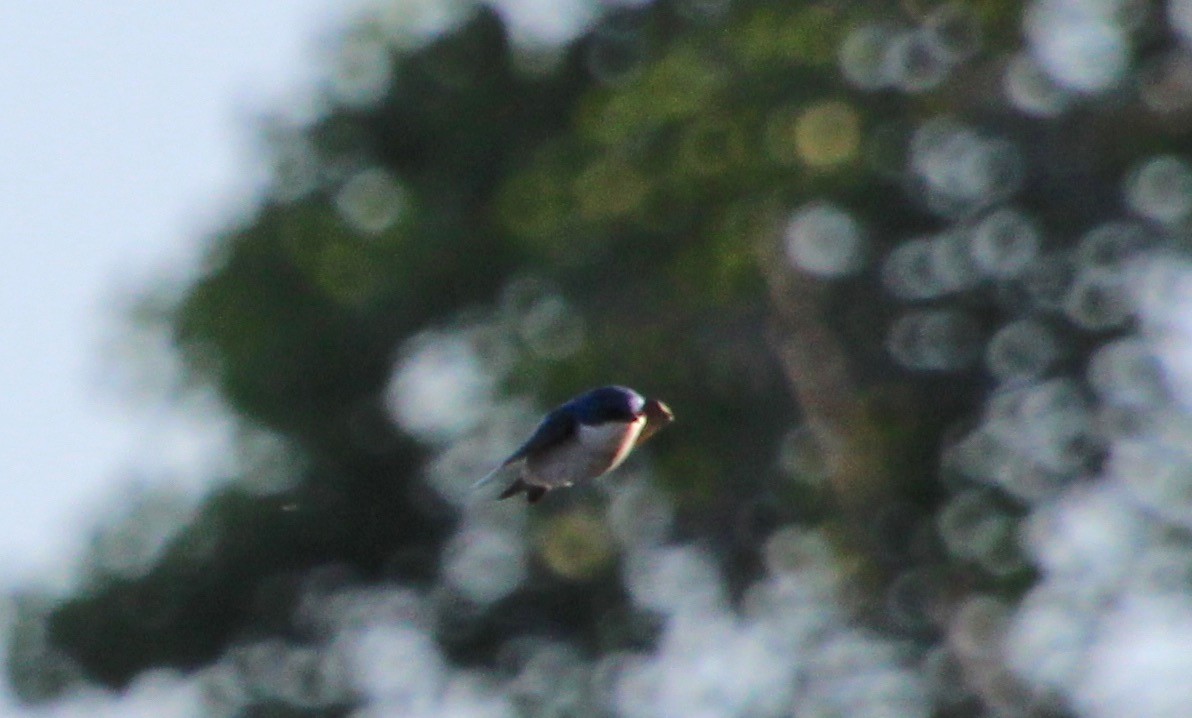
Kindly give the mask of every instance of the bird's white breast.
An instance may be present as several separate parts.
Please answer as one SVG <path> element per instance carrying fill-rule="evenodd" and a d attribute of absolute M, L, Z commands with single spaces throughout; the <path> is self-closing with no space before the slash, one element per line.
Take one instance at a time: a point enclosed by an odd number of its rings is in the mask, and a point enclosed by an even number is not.
<path fill-rule="evenodd" d="M 630 423 L 610 422 L 596 426 L 580 425 L 573 441 L 566 442 L 537 456 L 527 459 L 524 478 L 529 483 L 552 487 L 569 485 L 599 476 L 615 468 L 623 462 L 632 449 L 645 424 L 644 415 Z"/>
<path fill-rule="evenodd" d="M 640 416 L 630 423 L 612 422 L 594 426 L 580 425 L 578 432 L 579 442 L 591 451 L 608 457 L 609 465 L 603 471 L 611 471 L 626 459 L 647 421 L 644 416 Z"/>

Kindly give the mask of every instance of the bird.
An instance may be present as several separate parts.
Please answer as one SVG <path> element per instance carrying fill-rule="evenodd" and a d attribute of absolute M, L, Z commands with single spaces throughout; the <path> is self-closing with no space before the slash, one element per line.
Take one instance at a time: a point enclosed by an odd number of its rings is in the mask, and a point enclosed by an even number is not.
<path fill-rule="evenodd" d="M 612 385 L 593 389 L 578 395 L 547 413 L 527 440 L 493 470 L 474 484 L 473 491 L 493 482 L 504 469 L 520 463 L 520 474 L 497 498 L 505 499 L 524 493 L 529 504 L 536 504 L 549 491 L 594 479 L 617 468 L 634 449 L 674 419 L 674 414 L 666 404 L 656 399 L 647 399 L 637 392 L 624 386 Z"/>

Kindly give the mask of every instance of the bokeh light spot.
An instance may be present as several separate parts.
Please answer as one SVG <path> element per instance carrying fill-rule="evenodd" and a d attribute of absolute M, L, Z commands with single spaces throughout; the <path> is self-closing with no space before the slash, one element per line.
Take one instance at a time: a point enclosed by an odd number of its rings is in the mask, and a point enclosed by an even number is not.
<path fill-rule="evenodd" d="M 616 553 L 608 526 L 597 516 L 579 509 L 552 517 L 542 529 L 537 540 L 540 556 L 547 567 L 554 573 L 566 579 L 575 581 L 590 580 L 608 569 Z"/>
<path fill-rule="evenodd" d="M 786 254 L 793 266 L 814 275 L 831 278 L 855 273 L 863 267 L 867 253 L 867 242 L 864 233 L 856 220 L 849 214 L 835 205 L 822 202 L 813 202 L 801 208 L 790 217 L 785 232 Z"/>
<path fill-rule="evenodd" d="M 1163 225 L 1174 225 L 1184 221 L 1192 214 L 1192 167 L 1183 159 L 1173 156 L 1161 156 L 1148 159 L 1134 170 L 1126 180 L 1125 194 L 1128 204 L 1138 215 Z"/>
<path fill-rule="evenodd" d="M 358 173 L 344 183 L 335 198 L 336 208 L 349 224 L 363 233 L 373 235 L 381 233 L 393 225 L 405 208 L 405 193 L 387 171 L 381 168 L 369 168 Z"/>
<path fill-rule="evenodd" d="M 798 155 L 807 165 L 817 168 L 829 167 L 852 161 L 858 154 L 861 136 L 860 117 L 852 105 L 842 101 L 830 100 L 811 105 L 796 120 L 794 137 Z"/>
<path fill-rule="evenodd" d="M 463 334 L 429 331 L 414 338 L 406 344 L 386 390 L 386 407 L 399 426 L 421 438 L 433 441 L 449 441 L 459 437 L 481 422 L 491 401 L 493 379 L 470 341 Z"/>

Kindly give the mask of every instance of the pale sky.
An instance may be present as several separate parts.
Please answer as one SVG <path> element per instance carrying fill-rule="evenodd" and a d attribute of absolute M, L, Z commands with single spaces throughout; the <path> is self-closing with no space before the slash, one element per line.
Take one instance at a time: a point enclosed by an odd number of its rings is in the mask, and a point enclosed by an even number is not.
<path fill-rule="evenodd" d="M 91 529 L 139 483 L 175 485 L 195 499 L 201 494 L 206 457 L 229 437 L 227 421 L 127 399 L 128 382 L 113 382 L 111 369 L 122 364 L 106 349 L 119 334 L 121 299 L 158 276 L 186 276 L 205 233 L 249 203 L 260 183 L 262 162 L 252 151 L 252 118 L 298 101 L 313 85 L 319 40 L 346 17 L 351 4 L 335 0 L 187 0 L 167 3 L 18 0 L 0 5 L 0 192 L 0 247 L 0 319 L 7 341 L 0 345 L 0 389 L 5 401 L 0 423 L 0 591 L 33 584 L 63 590 L 76 570 Z M 41 708 L 20 707 L 0 680 L 0 716 L 192 715 L 199 704 L 193 681 L 167 680 L 122 696 L 91 694 Z"/>
<path fill-rule="evenodd" d="M 159 456 L 163 428 L 159 409 L 132 406 L 108 378 L 104 349 L 119 328 L 120 298 L 164 272 L 182 276 L 192 264 L 204 233 L 251 199 L 262 174 L 251 143 L 253 118 L 297 102 L 312 87 L 320 39 L 344 20 L 351 4 L 332 0 L 212 0 L 163 3 L 20 0 L 0 5 L 0 189 L 0 225 L 5 253 L 0 264 L 0 323 L 8 340 L 0 346 L 0 381 L 6 406 L 0 417 L 0 588 L 31 579 L 59 581 L 65 560 L 76 555 L 98 506 L 110 505 L 135 473 L 144 481 L 161 480 L 152 469 L 177 460 Z M 207 442 L 219 428 L 198 426 L 198 439 L 187 439 L 174 422 L 172 443 Z"/>

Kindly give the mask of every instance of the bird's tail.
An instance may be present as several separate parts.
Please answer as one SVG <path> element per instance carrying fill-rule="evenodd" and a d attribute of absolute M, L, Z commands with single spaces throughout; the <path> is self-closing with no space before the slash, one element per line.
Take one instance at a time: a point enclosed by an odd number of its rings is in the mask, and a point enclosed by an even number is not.
<path fill-rule="evenodd" d="M 507 464 L 503 463 L 492 470 L 473 484 L 471 490 L 474 492 L 483 488 L 493 482 L 504 468 L 506 468 Z"/>

